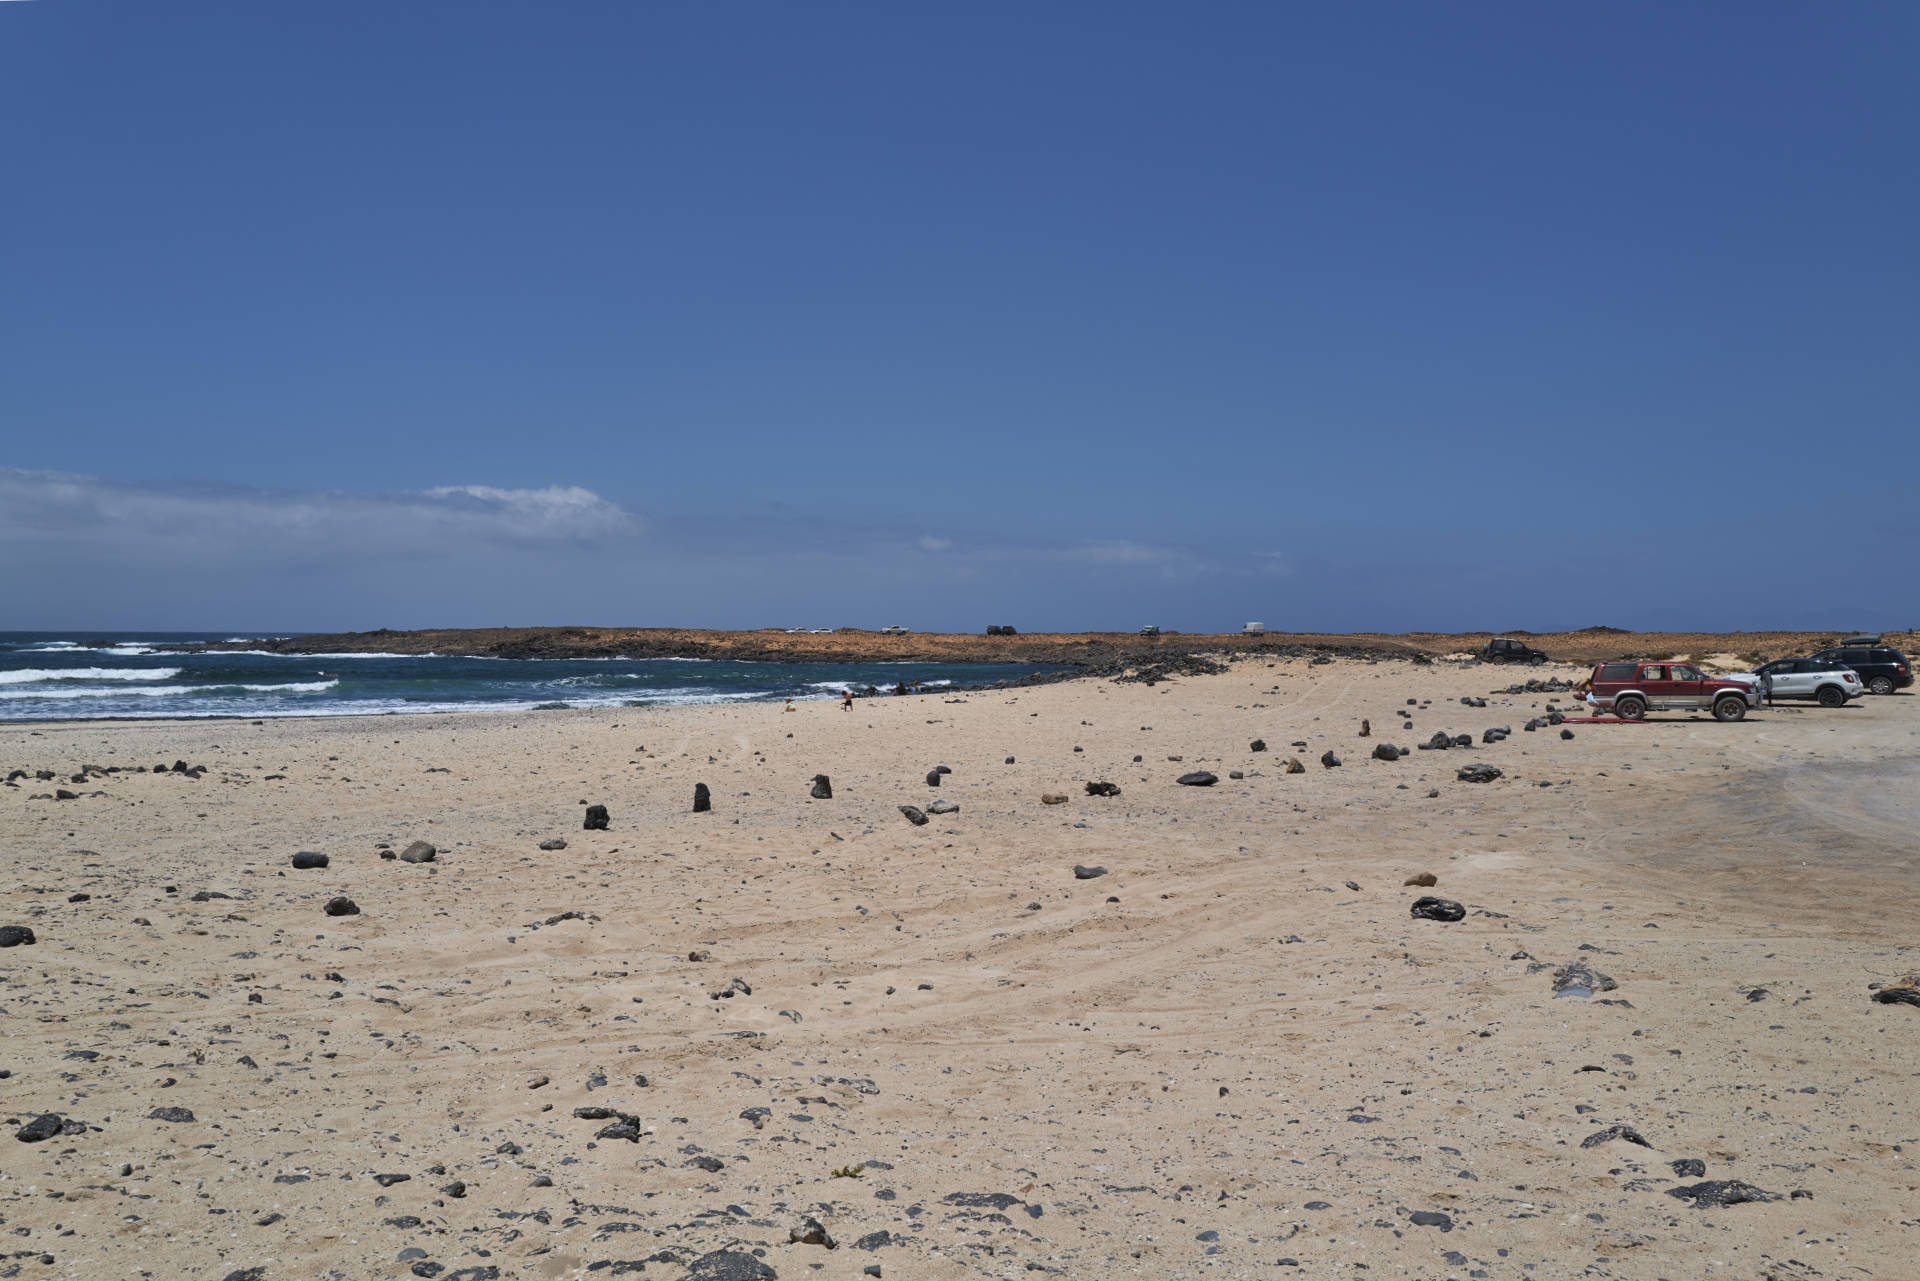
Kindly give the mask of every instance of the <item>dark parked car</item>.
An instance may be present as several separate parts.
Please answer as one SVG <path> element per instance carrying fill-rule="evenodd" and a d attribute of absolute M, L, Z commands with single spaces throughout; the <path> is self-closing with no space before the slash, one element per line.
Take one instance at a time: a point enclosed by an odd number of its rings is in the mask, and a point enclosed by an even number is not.
<path fill-rule="evenodd" d="M 1914 682 L 1911 664 L 1903 653 L 1886 645 L 1877 644 L 1848 644 L 1820 651 L 1812 656 L 1817 659 L 1839 663 L 1857 672 L 1868 690 L 1876 694 L 1892 694 L 1896 689 L 1911 686 Z"/>
<path fill-rule="evenodd" d="M 1541 665 L 1548 661 L 1548 656 L 1542 651 L 1530 647 L 1519 641 L 1507 638 L 1493 638 L 1479 653 L 1485 661 L 1492 663 L 1525 663 L 1531 665 Z"/>

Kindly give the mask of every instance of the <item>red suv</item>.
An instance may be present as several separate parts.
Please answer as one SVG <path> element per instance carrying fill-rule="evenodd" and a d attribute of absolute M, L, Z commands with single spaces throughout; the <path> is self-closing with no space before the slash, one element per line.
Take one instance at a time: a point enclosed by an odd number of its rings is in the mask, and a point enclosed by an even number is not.
<path fill-rule="evenodd" d="M 1598 665 L 1589 680 L 1585 700 L 1596 709 L 1610 710 L 1623 720 L 1642 720 L 1650 710 L 1710 710 L 1719 721 L 1738 721 L 1761 702 L 1761 689 L 1755 679 L 1711 679 L 1689 663 L 1624 661 Z"/>

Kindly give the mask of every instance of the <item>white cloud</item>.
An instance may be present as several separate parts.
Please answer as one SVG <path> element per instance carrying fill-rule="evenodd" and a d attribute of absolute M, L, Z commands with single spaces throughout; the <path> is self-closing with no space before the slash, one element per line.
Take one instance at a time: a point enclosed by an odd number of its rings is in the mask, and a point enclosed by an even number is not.
<path fill-rule="evenodd" d="M 954 545 L 951 539 L 927 535 L 920 537 L 917 541 L 917 545 L 921 550 L 933 553 L 943 552 L 951 549 Z"/>
<path fill-rule="evenodd" d="M 1186 559 L 1186 554 L 1175 549 L 1150 545 L 1123 539 L 1089 541 L 1061 548 L 1058 554 L 1064 559 L 1110 565 L 1168 565 Z"/>
<path fill-rule="evenodd" d="M 257 563 L 287 557 L 348 562 L 371 555 L 408 557 L 477 544 L 536 545 L 605 541 L 639 534 L 643 523 L 619 506 L 584 488 L 505 489 L 488 486 L 444 486 L 422 491 L 273 491 L 234 486 L 169 486 L 121 484 L 79 474 L 0 468 L 0 553 L 49 544 L 72 551 L 83 547 L 110 548 L 123 559 L 192 558 L 207 566 L 236 561 Z"/>

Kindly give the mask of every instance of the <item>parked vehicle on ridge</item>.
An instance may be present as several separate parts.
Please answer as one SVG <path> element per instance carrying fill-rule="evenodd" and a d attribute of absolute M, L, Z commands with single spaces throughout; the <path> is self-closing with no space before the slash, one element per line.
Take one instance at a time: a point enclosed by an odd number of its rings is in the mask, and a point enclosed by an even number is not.
<path fill-rule="evenodd" d="M 1498 637 L 1489 641 L 1478 653 L 1484 661 L 1491 663 L 1524 663 L 1537 666 L 1548 662 L 1548 655 L 1519 641 L 1503 637 Z"/>

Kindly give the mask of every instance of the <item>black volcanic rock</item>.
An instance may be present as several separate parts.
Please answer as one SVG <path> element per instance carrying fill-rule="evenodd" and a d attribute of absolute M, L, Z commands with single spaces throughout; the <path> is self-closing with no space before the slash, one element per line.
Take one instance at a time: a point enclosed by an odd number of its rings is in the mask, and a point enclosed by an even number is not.
<path fill-rule="evenodd" d="M 1454 901 L 1432 896 L 1422 896 L 1411 905 L 1410 914 L 1415 918 L 1450 923 L 1464 919 L 1465 910 L 1462 905 Z"/>
<path fill-rule="evenodd" d="M 1668 1189 L 1666 1194 L 1674 1198 L 1688 1201 L 1697 1209 L 1714 1208 L 1752 1202 L 1767 1202 L 1780 1199 L 1777 1195 L 1738 1180 L 1711 1181 Z"/>
<path fill-rule="evenodd" d="M 610 823 L 610 819 L 607 807 L 603 805 L 591 805 L 586 808 L 583 824 L 583 830 L 608 830 Z"/>
<path fill-rule="evenodd" d="M 48 1113 L 39 1115 L 16 1130 L 16 1139 L 25 1143 L 36 1143 L 60 1135 L 64 1125 L 64 1118 L 58 1114 Z"/>

